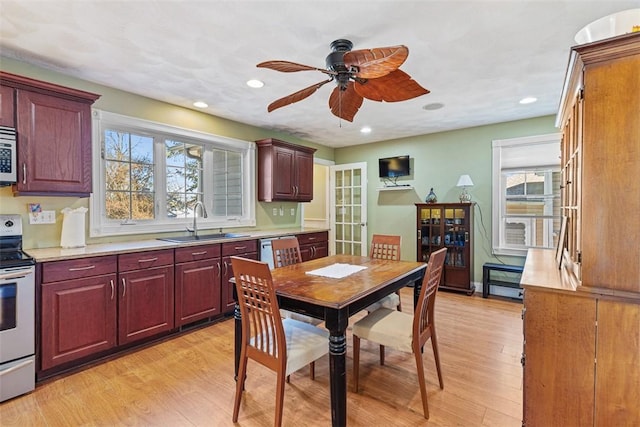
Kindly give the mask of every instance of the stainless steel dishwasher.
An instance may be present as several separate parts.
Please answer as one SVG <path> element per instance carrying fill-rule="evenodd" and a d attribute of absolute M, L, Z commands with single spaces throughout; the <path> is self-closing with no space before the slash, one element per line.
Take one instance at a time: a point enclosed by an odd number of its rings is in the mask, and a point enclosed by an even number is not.
<path fill-rule="evenodd" d="M 268 238 L 264 239 L 260 239 L 260 260 L 263 262 L 267 262 L 271 270 L 274 268 L 274 264 L 272 248 L 272 241 L 277 239 L 284 238 L 290 238 L 294 236 L 282 236 L 280 237 Z"/>

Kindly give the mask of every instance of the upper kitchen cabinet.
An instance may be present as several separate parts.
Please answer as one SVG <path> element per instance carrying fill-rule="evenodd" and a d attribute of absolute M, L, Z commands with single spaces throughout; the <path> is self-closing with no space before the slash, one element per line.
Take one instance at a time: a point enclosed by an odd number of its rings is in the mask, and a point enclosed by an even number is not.
<path fill-rule="evenodd" d="M 0 86 L 0 126 L 15 127 L 15 92 L 12 87 L 4 86 Z"/>
<path fill-rule="evenodd" d="M 258 151 L 258 200 L 267 202 L 276 201 L 287 201 L 308 202 L 313 199 L 313 156 L 316 149 L 296 145 L 275 139 L 270 138 L 257 141 Z"/>
<path fill-rule="evenodd" d="M 92 172 L 91 143 L 91 106 L 100 96 L 95 94 L 68 88 L 3 72 L 0 72 L 0 81 L 3 87 L 11 87 L 15 92 L 15 123 L 17 135 L 18 181 L 13 187 L 14 195 L 26 195 L 71 196 L 88 197 L 92 188 L 91 176 Z"/>

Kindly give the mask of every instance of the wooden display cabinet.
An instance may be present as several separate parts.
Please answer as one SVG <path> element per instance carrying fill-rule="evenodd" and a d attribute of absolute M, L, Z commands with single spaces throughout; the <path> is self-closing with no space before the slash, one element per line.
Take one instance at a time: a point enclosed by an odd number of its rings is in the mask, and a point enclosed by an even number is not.
<path fill-rule="evenodd" d="M 438 203 L 434 204 L 420 203 L 417 206 L 417 261 L 427 262 L 432 253 L 444 247 L 448 248 L 440 288 L 450 290 L 464 292 L 471 296 L 475 290 L 475 286 L 472 282 L 473 268 L 473 203 Z"/>

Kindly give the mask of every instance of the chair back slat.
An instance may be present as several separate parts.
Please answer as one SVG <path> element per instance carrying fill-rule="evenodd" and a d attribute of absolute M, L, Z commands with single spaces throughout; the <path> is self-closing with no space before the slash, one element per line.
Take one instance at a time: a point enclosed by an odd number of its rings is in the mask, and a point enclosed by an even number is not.
<path fill-rule="evenodd" d="M 232 265 L 235 277 L 238 300 L 242 319 L 242 338 L 253 358 L 266 366 L 275 370 L 278 364 L 282 364 L 286 359 L 286 348 L 285 335 L 277 300 L 268 265 L 258 261 L 237 257 L 232 257 Z"/>
<path fill-rule="evenodd" d="M 371 258 L 400 261 L 401 236 L 374 234 L 372 238 L 371 246 L 369 256 Z"/>
<path fill-rule="evenodd" d="M 428 263 L 419 297 L 414 314 L 414 319 L 413 328 L 414 338 L 419 338 L 419 348 L 424 345 L 431 335 L 430 332 L 434 319 L 434 308 L 437 292 L 444 266 L 447 248 L 443 248 L 431 254 Z"/>
<path fill-rule="evenodd" d="M 275 268 L 277 268 L 302 262 L 302 259 L 298 240 L 295 236 L 290 238 L 285 238 L 272 240 L 272 250 Z"/>

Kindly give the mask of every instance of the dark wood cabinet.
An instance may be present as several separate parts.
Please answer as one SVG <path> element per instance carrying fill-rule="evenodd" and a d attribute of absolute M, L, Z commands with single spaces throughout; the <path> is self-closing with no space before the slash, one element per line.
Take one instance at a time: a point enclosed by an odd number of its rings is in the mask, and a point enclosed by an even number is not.
<path fill-rule="evenodd" d="M 56 195 L 88 197 L 92 190 L 91 123 L 91 106 L 99 95 L 60 86 L 7 73 L 0 72 L 0 81 L 3 87 L 11 88 L 15 93 L 15 125 L 17 132 L 18 181 L 13 186 L 13 192 L 18 195 Z M 3 95 L 3 117 L 5 107 Z"/>
<path fill-rule="evenodd" d="M 173 249 L 118 255 L 119 272 L 118 339 L 118 345 L 126 344 L 162 333 L 170 331 L 174 326 L 174 254 Z"/>
<path fill-rule="evenodd" d="M 117 302 L 116 275 L 117 267 L 116 256 L 106 256 L 86 259 L 45 263 L 42 268 L 40 332 L 40 370 L 46 370 L 62 364 L 108 350 L 116 346 Z"/>
<path fill-rule="evenodd" d="M 472 282 L 473 269 L 473 203 L 438 203 L 434 204 L 420 203 L 417 206 L 417 261 L 427 262 L 431 253 L 444 247 L 447 248 L 444 270 L 440 286 L 443 289 L 465 292 L 470 296 L 475 290 L 475 286 Z"/>
<path fill-rule="evenodd" d="M 221 280 L 222 276 L 221 255 L 221 244 L 213 244 L 180 248 L 175 250 L 176 273 L 175 294 L 175 326 L 179 327 L 200 320 L 221 314 Z"/>
<path fill-rule="evenodd" d="M 297 236 L 303 261 L 306 261 L 328 256 L 328 232 L 319 232 L 315 233 L 311 233 L 301 234 Z"/>
<path fill-rule="evenodd" d="M 249 241 L 231 242 L 222 244 L 222 270 L 221 287 L 222 307 L 223 313 L 229 313 L 233 312 L 235 304 L 233 297 L 233 286 L 229 281 L 233 276 L 233 272 L 231 260 L 231 256 L 237 256 L 257 260 L 258 258 L 258 240 L 247 240 Z"/>
<path fill-rule="evenodd" d="M 15 92 L 14 88 L 7 86 L 0 86 L 0 126 L 12 127 L 15 128 Z"/>
<path fill-rule="evenodd" d="M 258 200 L 267 202 L 276 201 L 287 201 L 308 202 L 313 199 L 313 157 L 315 149 L 296 145 L 270 138 L 256 141 L 258 148 Z"/>

